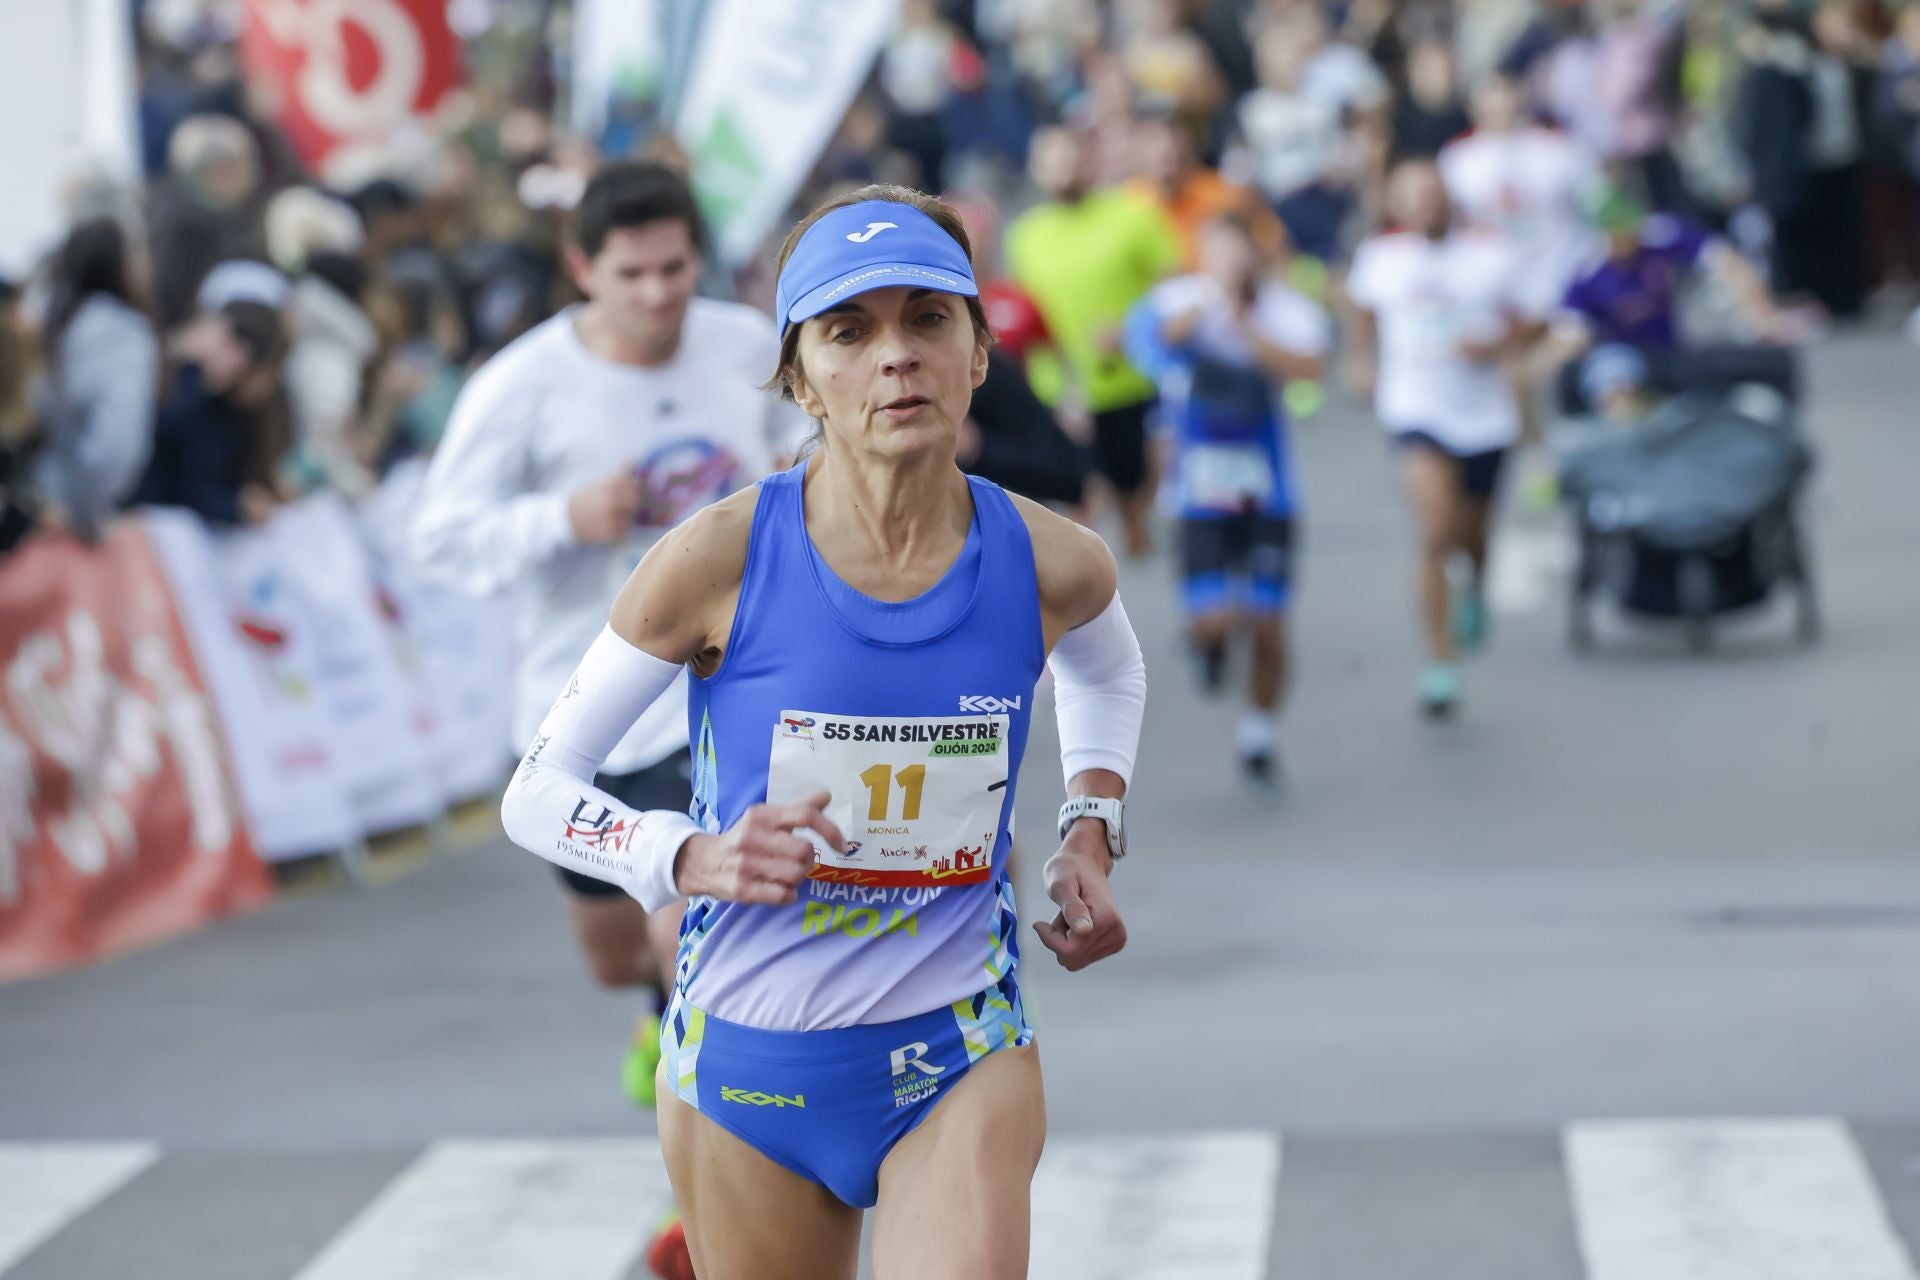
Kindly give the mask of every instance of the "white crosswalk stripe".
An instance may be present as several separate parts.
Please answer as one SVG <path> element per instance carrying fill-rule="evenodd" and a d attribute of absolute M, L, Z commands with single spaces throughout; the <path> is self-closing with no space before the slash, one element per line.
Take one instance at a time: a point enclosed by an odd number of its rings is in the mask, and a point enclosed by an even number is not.
<path fill-rule="evenodd" d="M 1577 1274 L 1538 1276 L 1543 1280 L 1920 1280 L 1849 1128 L 1837 1119 L 1613 1122 L 1575 1123 L 1563 1133 L 1565 1191 L 1573 1210 Z M 561 1274 L 572 1280 L 620 1280 L 633 1272 L 669 1183 L 652 1140 L 452 1140 L 434 1144 L 372 1196 L 297 1273 L 293 1280 L 526 1280 Z M 1032 1276 L 1050 1280 L 1263 1280 L 1269 1273 L 1276 1210 L 1285 1198 L 1281 1138 L 1265 1130 L 1128 1136 L 1052 1136 L 1033 1186 Z M 84 1232 L 109 1195 L 136 1180 L 165 1153 L 150 1144 L 0 1144 L 0 1278 L 63 1230 Z M 1291 1225 L 1341 1238 L 1370 1229 L 1364 1194 L 1335 1222 Z M 1313 1177 L 1311 1157 L 1287 1157 L 1289 1176 Z"/>
<path fill-rule="evenodd" d="M 1274 1191 L 1281 1164 L 1279 1139 L 1270 1133 L 1221 1133 L 1166 1137 L 1122 1137 L 1074 1140 L 1050 1139 L 1034 1182 L 1031 1274 L 1036 1277 L 1074 1277 L 1086 1280 L 1258 1280 L 1266 1274 Z"/>
<path fill-rule="evenodd" d="M 1566 1137 L 1566 1158 L 1581 1246 L 1592 1280 L 1916 1280 L 1914 1268 L 1890 1226 L 1870 1174 L 1846 1128 L 1832 1120 L 1594 1123 L 1574 1126 Z"/>
<path fill-rule="evenodd" d="M 9 1268 L 65 1226 L 151 1165 L 160 1156 L 157 1146 L 141 1143 L 64 1144 L 0 1144 L 0 1274 Z"/>
<path fill-rule="evenodd" d="M 573 1280 L 620 1280 L 643 1249 L 651 1218 L 669 1189 L 656 1144 L 647 1141 L 450 1141 L 436 1144 L 377 1198 L 303 1271 L 297 1280 L 427 1280 L 432 1277 L 459 1277 L 463 1280 L 519 1280 L 539 1276 L 563 1276 Z"/>

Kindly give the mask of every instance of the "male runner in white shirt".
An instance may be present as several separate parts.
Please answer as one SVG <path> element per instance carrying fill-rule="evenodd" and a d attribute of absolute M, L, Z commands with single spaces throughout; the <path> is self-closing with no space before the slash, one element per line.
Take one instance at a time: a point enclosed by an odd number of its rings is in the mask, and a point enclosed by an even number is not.
<path fill-rule="evenodd" d="M 1602 244 L 1588 217 L 1588 208 L 1606 182 L 1600 159 L 1570 134 L 1536 125 L 1527 118 L 1524 92 L 1518 81 L 1495 71 L 1475 90 L 1472 101 L 1473 132 L 1442 147 L 1437 160 L 1454 210 L 1469 225 L 1504 236 L 1525 263 L 1531 308 L 1544 315 L 1558 306 L 1568 284 L 1601 253 Z"/>
<path fill-rule="evenodd" d="M 695 296 L 703 232 L 693 196 L 681 176 L 658 164 L 615 163 L 600 170 L 579 200 L 567 266 L 587 301 L 540 324 L 489 361 L 464 388 L 429 473 L 414 531 L 414 555 L 427 573 L 477 594 L 512 589 L 518 597 L 515 743 L 525 751 L 554 697 L 604 624 L 611 602 L 648 545 L 693 511 L 771 472 L 803 439 L 808 420 L 758 387 L 779 357 L 773 323 L 752 308 Z M 607 987 L 666 986 L 672 970 L 678 915 L 649 922 L 636 901 L 606 883 L 563 872 L 574 926 L 594 977 Z M 691 794 L 683 683 L 657 702 L 613 751 L 597 784 L 638 808 L 684 809 Z M 645 1021 L 627 1065 L 628 1092 L 651 1106 L 658 1020 Z"/>

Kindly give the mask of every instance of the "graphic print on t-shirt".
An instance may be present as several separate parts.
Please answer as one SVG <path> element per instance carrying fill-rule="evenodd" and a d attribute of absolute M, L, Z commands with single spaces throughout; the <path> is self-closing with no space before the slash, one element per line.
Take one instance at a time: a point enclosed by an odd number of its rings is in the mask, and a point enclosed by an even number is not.
<path fill-rule="evenodd" d="M 662 534 L 702 508 L 734 492 L 749 480 L 741 460 L 723 443 L 700 437 L 686 437 L 661 445 L 642 457 L 631 469 L 643 495 L 634 517 L 635 531 L 623 540 L 609 561 L 608 589 L 617 595 L 643 557 Z"/>
<path fill-rule="evenodd" d="M 639 459 L 632 471 L 642 488 L 643 499 L 634 519 L 639 526 L 659 529 L 672 528 L 695 511 L 733 493 L 747 481 L 740 459 L 723 444 L 701 437 L 688 437 L 665 443 Z"/>

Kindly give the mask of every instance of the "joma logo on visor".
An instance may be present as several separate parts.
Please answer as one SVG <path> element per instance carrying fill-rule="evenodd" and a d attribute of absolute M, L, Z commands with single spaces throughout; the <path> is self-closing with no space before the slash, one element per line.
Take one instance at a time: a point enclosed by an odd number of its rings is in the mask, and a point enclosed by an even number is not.
<path fill-rule="evenodd" d="M 721 1101 L 760 1107 L 774 1107 L 778 1109 L 790 1106 L 805 1109 L 804 1095 L 787 1096 L 770 1094 L 760 1091 L 747 1091 L 723 1085 L 721 1092 Z"/>

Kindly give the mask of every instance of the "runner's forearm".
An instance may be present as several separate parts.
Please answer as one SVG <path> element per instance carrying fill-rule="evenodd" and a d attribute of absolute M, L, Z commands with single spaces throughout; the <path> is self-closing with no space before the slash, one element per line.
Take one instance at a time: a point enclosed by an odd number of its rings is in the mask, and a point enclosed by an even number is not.
<path fill-rule="evenodd" d="M 502 802 L 502 825 L 513 842 L 561 867 L 620 886 L 650 912 L 679 898 L 674 875 L 675 854 L 700 828 L 684 814 L 672 811 L 638 812 L 592 785 L 596 772 L 630 727 L 681 676 L 683 668 L 637 649 L 608 626 L 594 642 L 545 719 L 508 786 Z"/>

